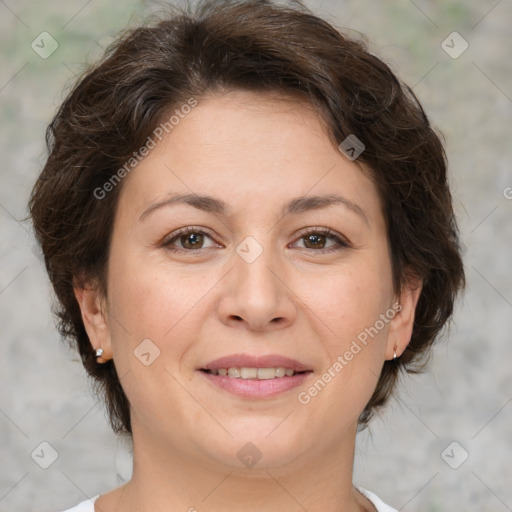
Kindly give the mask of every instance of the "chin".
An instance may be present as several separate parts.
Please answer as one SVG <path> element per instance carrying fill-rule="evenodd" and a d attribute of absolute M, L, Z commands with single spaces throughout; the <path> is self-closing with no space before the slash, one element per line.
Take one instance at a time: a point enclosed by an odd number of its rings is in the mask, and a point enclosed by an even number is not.
<path fill-rule="evenodd" d="M 214 446 L 203 447 L 202 452 L 207 457 L 232 470 L 240 471 L 244 467 L 253 472 L 257 470 L 268 470 L 285 466 L 295 461 L 300 455 L 299 447 L 307 446 L 305 439 L 301 438 L 298 432 L 292 432 L 284 428 L 280 431 L 281 427 L 275 428 L 280 422 L 272 421 L 272 427 L 268 428 L 269 421 L 258 423 L 253 421 L 250 429 L 236 428 L 228 429 L 234 437 L 222 436 L 225 442 L 221 444 L 219 437 L 214 442 Z"/>

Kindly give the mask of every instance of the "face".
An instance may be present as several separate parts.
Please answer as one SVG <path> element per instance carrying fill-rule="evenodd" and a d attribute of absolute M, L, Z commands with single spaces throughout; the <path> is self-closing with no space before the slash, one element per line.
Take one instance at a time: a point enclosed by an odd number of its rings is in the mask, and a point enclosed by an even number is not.
<path fill-rule="evenodd" d="M 182 459 L 243 469 L 243 455 L 263 455 L 258 467 L 275 467 L 319 457 L 340 448 L 347 438 L 353 439 L 358 417 L 373 393 L 384 359 L 391 359 L 396 343 L 400 352 L 405 348 L 412 324 L 409 295 L 395 296 L 385 224 L 378 193 L 372 181 L 331 143 L 314 111 L 300 103 L 247 92 L 232 92 L 223 96 L 203 98 L 125 179 L 117 207 L 108 270 L 107 292 L 101 312 L 87 312 L 87 299 L 81 302 L 85 322 L 93 346 L 103 346 L 107 358 L 112 356 L 131 407 L 134 440 L 144 439 Z"/>

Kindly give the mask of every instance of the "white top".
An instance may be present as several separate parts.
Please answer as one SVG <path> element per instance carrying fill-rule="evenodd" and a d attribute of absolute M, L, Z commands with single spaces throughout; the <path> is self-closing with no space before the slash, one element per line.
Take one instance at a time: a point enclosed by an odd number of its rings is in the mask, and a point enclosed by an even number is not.
<path fill-rule="evenodd" d="M 375 494 L 360 487 L 356 487 L 358 491 L 362 494 L 374 505 L 378 512 L 398 512 L 396 509 L 386 504 L 377 496 Z"/>
<path fill-rule="evenodd" d="M 362 488 L 358 487 L 356 488 L 374 505 L 378 512 L 398 512 L 397 510 L 387 505 L 378 497 L 373 493 Z M 97 495 L 92 498 L 81 502 L 73 508 L 68 509 L 62 512 L 94 512 L 94 502 L 100 497 Z"/>

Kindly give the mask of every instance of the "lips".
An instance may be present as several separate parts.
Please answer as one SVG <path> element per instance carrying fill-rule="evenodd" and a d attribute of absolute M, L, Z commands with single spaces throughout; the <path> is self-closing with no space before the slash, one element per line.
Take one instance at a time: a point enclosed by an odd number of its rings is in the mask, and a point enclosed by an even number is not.
<path fill-rule="evenodd" d="M 275 368 L 282 367 L 293 370 L 295 373 L 312 372 L 311 368 L 297 360 L 283 356 L 274 354 L 261 356 L 254 356 L 246 354 L 235 354 L 223 357 L 215 360 L 208 363 L 200 369 L 213 371 L 221 369 L 238 368 Z"/>
<path fill-rule="evenodd" d="M 235 354 L 230 356 L 223 357 L 210 362 L 203 367 L 198 369 L 208 382 L 216 388 L 246 399 L 268 399 L 273 398 L 277 395 L 301 385 L 313 373 L 312 369 L 305 364 L 294 359 L 279 355 L 252 356 L 245 354 Z"/>

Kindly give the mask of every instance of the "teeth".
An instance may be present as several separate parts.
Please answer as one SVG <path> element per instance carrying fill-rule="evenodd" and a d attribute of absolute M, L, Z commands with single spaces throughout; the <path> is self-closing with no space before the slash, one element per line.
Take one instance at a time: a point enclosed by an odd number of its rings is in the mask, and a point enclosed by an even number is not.
<path fill-rule="evenodd" d="M 293 369 L 282 367 L 270 367 L 266 368 L 244 367 L 239 368 L 235 367 L 230 368 L 220 368 L 216 370 L 210 370 L 210 373 L 215 375 L 226 376 L 233 378 L 249 379 L 268 380 L 275 378 L 290 377 L 296 373 Z"/>
<path fill-rule="evenodd" d="M 286 368 L 282 367 L 279 367 L 275 368 L 275 376 L 278 377 L 284 377 L 286 373 Z"/>
<path fill-rule="evenodd" d="M 241 377 L 239 368 L 229 368 L 228 371 L 228 376 L 234 378 L 239 378 Z"/>
<path fill-rule="evenodd" d="M 240 372 L 240 377 L 243 379 L 253 379 L 258 378 L 258 371 L 260 371 L 256 368 L 241 367 Z"/>
<path fill-rule="evenodd" d="M 275 368 L 259 368 L 257 371 L 257 378 L 261 380 L 264 379 L 272 379 L 276 377 L 276 372 Z"/>

